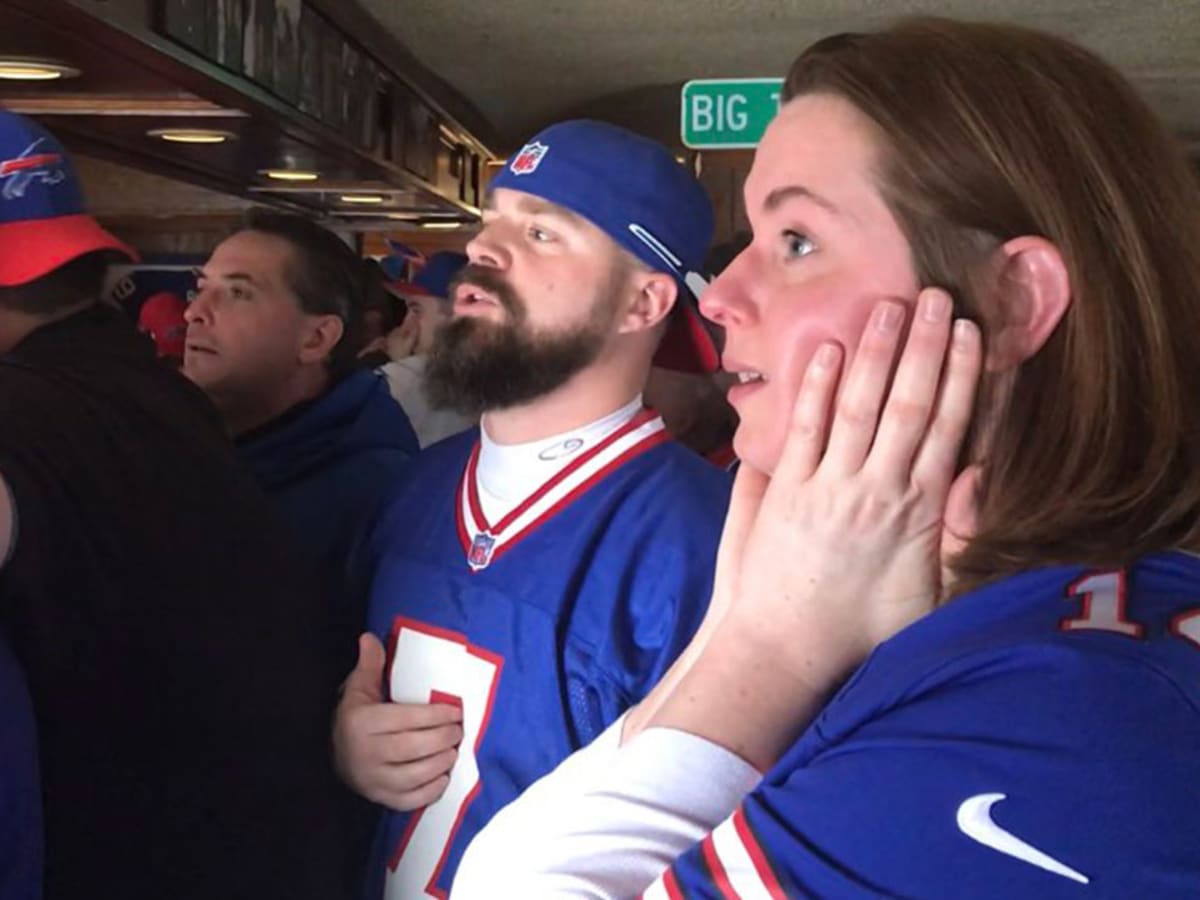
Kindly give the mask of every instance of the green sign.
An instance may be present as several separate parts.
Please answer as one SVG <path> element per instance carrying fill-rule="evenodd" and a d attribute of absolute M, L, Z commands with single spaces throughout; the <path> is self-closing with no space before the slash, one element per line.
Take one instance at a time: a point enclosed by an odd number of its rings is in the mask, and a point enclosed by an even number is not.
<path fill-rule="evenodd" d="M 691 149 L 716 149 L 753 148 L 758 144 L 768 124 L 778 111 L 782 79 L 712 79 L 687 81 L 683 86 L 681 100 L 681 132 L 683 144 Z"/>

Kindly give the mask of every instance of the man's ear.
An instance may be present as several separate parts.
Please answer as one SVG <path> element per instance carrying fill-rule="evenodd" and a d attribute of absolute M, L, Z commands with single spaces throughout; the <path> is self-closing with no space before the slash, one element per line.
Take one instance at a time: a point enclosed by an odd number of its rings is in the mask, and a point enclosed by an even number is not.
<path fill-rule="evenodd" d="M 679 288 L 674 278 L 666 273 L 637 270 L 631 276 L 630 288 L 632 297 L 626 306 L 619 331 L 624 334 L 653 329 L 669 315 L 678 298 Z"/>
<path fill-rule="evenodd" d="M 987 347 L 985 369 L 992 372 L 1011 371 L 1033 356 L 1042 348 L 1062 319 L 1071 302 L 1071 288 L 1069 275 L 1058 248 L 1044 237 L 1022 236 L 1008 241 L 995 251 L 986 268 L 985 283 L 981 286 L 985 295 Z"/>
<path fill-rule="evenodd" d="M 336 315 L 308 316 L 308 327 L 305 332 L 299 350 L 299 361 L 304 364 L 323 362 L 330 354 L 341 339 L 345 330 L 343 321 Z"/>

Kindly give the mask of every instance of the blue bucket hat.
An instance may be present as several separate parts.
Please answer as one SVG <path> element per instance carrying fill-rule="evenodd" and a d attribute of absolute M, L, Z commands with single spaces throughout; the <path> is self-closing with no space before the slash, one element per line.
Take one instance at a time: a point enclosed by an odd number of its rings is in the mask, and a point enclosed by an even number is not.
<path fill-rule="evenodd" d="M 539 133 L 508 161 L 491 182 L 490 189 L 505 188 L 536 196 L 579 214 L 606 233 L 617 244 L 654 270 L 673 275 L 680 287 L 680 298 L 654 362 L 660 366 L 690 371 L 714 372 L 720 363 L 715 344 L 694 303 L 704 286 L 703 263 L 713 235 L 714 223 L 710 199 L 695 177 L 662 145 L 621 128 L 597 121 L 577 120 L 556 124 Z"/>

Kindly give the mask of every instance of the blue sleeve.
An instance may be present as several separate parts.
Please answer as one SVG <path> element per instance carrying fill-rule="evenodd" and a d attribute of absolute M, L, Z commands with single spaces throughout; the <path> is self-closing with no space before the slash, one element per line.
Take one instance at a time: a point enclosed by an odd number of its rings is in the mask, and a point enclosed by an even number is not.
<path fill-rule="evenodd" d="M 932 683 L 832 741 L 819 733 L 836 719 L 839 697 L 731 818 L 681 859 L 647 897 L 877 897 L 961 898 L 1196 897 L 1200 880 L 1200 808 L 1195 799 L 1200 780 L 1200 714 L 1174 682 L 1151 667 L 1117 654 L 1081 654 L 1060 646 L 1040 646 L 1008 658 L 992 658 L 946 682 Z"/>

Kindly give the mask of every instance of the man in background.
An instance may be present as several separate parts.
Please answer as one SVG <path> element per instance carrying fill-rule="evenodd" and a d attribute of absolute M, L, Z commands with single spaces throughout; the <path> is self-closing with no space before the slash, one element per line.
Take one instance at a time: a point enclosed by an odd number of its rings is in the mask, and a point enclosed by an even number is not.
<path fill-rule="evenodd" d="M 135 254 L 85 214 L 74 171 L 58 141 L 33 121 L 0 110 L 0 273 L 0 621 L 25 669 L 37 719 L 46 835 L 46 900 L 101 896 L 134 900 L 188 900 L 344 897 L 344 830 L 328 750 L 328 719 L 338 679 L 325 655 L 326 607 L 268 504 L 233 456 L 216 412 L 201 392 L 155 358 L 152 347 L 122 312 L 98 301 L 108 261 Z"/>
<path fill-rule="evenodd" d="M 381 367 L 392 395 L 408 414 L 422 447 L 426 447 L 448 436 L 462 432 L 476 424 L 476 418 L 444 405 L 434 405 L 427 393 L 425 371 L 436 333 L 451 317 L 453 307 L 448 294 L 451 282 L 467 262 L 466 255 L 450 251 L 442 251 L 431 255 L 411 282 L 399 282 L 390 286 L 407 304 L 407 314 L 402 324 L 388 335 L 387 349 L 391 362 Z"/>
<path fill-rule="evenodd" d="M 235 440 L 239 456 L 291 527 L 299 546 L 319 567 L 336 623 L 330 638 L 347 671 L 353 663 L 355 638 L 362 628 L 373 566 L 365 555 L 365 540 L 379 504 L 419 445 L 403 410 L 391 397 L 383 378 L 356 365 L 364 306 L 363 262 L 337 235 L 301 216 L 256 211 L 243 228 L 218 245 L 201 271 L 196 296 L 186 311 L 188 325 L 183 372 L 213 399 Z"/>

